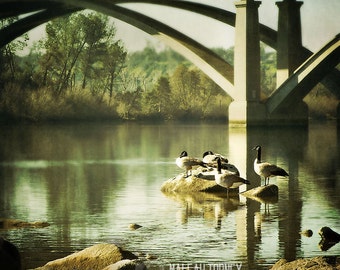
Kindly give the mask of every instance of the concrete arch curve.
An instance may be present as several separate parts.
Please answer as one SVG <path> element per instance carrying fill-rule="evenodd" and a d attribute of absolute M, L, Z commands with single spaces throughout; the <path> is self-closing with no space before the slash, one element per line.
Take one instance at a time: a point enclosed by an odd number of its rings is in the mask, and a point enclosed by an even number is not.
<path fill-rule="evenodd" d="M 97 0 L 94 7 L 87 5 L 86 1 L 78 1 L 78 5 L 84 2 L 81 8 L 90 8 L 126 22 L 142 30 L 159 39 L 194 63 L 198 67 L 222 88 L 228 94 L 233 98 L 233 67 L 214 53 L 199 43 L 172 28 L 149 17 L 122 7 L 116 5 L 112 3 L 106 3 L 104 8 Z M 69 13 L 74 12 L 80 9 L 67 6 L 61 6 L 56 10 L 49 8 L 32 15 L 28 17 L 24 18 L 0 31 L 0 36 L 3 43 L 1 45 L 9 39 L 13 39 L 17 36 L 21 35 L 29 30 L 53 18 Z"/>

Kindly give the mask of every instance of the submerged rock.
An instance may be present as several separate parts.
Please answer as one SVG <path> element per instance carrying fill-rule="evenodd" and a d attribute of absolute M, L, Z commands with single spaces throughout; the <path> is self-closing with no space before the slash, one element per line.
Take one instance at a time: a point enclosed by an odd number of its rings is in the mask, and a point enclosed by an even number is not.
<path fill-rule="evenodd" d="M 142 227 L 143 226 L 135 223 L 132 223 L 130 224 L 129 225 L 130 230 L 136 230 Z"/>
<path fill-rule="evenodd" d="M 3 229 L 8 229 L 27 228 L 41 228 L 46 227 L 51 225 L 47 222 L 40 221 L 30 222 L 23 221 L 19 220 L 11 219 L 0 219 L 0 228 Z"/>
<path fill-rule="evenodd" d="M 43 266 L 35 269 L 38 270 L 65 270 L 82 269 L 101 270 L 106 267 L 113 264 L 125 259 L 137 259 L 137 256 L 130 252 L 124 250 L 113 244 L 102 243 L 104 244 L 98 244 L 87 248 L 81 251 L 72 254 L 66 257 L 49 262 Z"/>
<path fill-rule="evenodd" d="M 301 235 L 307 237 L 311 237 L 313 235 L 313 231 L 309 229 L 305 230 L 304 230 L 300 232 Z"/>

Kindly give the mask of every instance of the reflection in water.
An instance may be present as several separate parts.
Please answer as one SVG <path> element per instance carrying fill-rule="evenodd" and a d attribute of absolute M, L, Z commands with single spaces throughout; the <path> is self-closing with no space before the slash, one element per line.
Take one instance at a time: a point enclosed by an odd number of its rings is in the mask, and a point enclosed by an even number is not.
<path fill-rule="evenodd" d="M 190 217 L 195 217 L 199 216 L 206 220 L 210 221 L 214 221 L 215 227 L 218 230 L 220 230 L 222 226 L 222 219 L 229 214 L 228 213 L 236 210 L 243 206 L 240 203 L 239 197 L 230 197 L 228 198 L 226 194 L 218 194 L 206 193 L 203 192 L 199 193 L 188 193 L 184 194 L 178 193 L 164 193 L 165 196 L 175 201 L 179 202 L 182 206 L 178 214 L 176 216 L 181 225 L 187 223 Z"/>
<path fill-rule="evenodd" d="M 0 135 L 0 218 L 10 218 L 28 221 L 48 221 L 52 226 L 36 229 L 0 230 L 2 236 L 6 237 L 19 247 L 25 268 L 32 268 L 99 242 L 113 242 L 135 252 L 147 252 L 155 255 L 158 259 L 147 263 L 149 269 L 156 269 L 161 265 L 179 262 L 209 263 L 224 262 L 242 262 L 244 268 L 257 269 L 265 268 L 280 258 L 293 259 L 297 257 L 338 254 L 337 244 L 322 254 L 319 247 L 320 238 L 315 232 L 311 238 L 301 237 L 300 230 L 310 229 L 316 232 L 323 226 L 328 226 L 339 232 L 338 218 L 340 211 L 340 199 L 339 140 L 336 126 L 327 123 L 311 124 L 309 128 L 286 127 L 274 128 L 230 128 L 226 125 L 180 125 L 174 124 L 154 125 L 124 124 L 110 125 L 106 124 L 41 126 L 27 125 L 2 127 Z M 258 144 L 263 146 L 262 158 L 283 167 L 289 172 L 289 179 L 273 178 L 270 182 L 279 186 L 279 197 L 273 201 L 250 200 L 242 196 L 229 198 L 212 194 L 164 194 L 159 191 L 162 182 L 182 172 L 174 163 L 175 159 L 182 150 L 188 151 L 191 155 L 199 157 L 208 149 L 225 155 L 240 171 L 240 176 L 249 180 L 252 184 L 241 188 L 252 188 L 260 185 L 260 179 L 253 170 L 253 163 L 257 152 L 250 150 Z M 127 227 L 132 222 L 144 226 L 133 232 Z"/>

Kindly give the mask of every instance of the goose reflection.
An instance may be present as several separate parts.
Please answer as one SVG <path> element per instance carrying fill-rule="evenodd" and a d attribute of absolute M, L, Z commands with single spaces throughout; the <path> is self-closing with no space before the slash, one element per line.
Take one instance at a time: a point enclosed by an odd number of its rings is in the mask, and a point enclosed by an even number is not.
<path fill-rule="evenodd" d="M 183 194 L 179 193 L 164 193 L 165 196 L 181 204 L 181 208 L 177 211 L 176 218 L 177 222 L 181 224 L 187 224 L 190 218 L 195 218 L 200 217 L 208 221 L 213 221 L 215 225 L 214 226 L 217 230 L 221 229 L 222 223 L 223 218 L 227 216 L 229 212 L 236 211 L 240 206 L 240 202 L 239 197 L 227 198 L 226 194 L 219 194 L 205 193 L 202 192 L 198 193 L 187 193 Z"/>
<path fill-rule="evenodd" d="M 279 201 L 277 197 L 269 197 L 265 198 L 253 197 L 250 201 L 250 203 L 256 204 L 260 203 L 262 207 L 261 207 L 260 211 L 254 213 L 254 221 L 255 233 L 255 237 L 261 238 L 261 230 L 263 222 L 264 223 L 270 223 L 276 220 L 278 216 L 274 214 L 273 216 L 270 211 L 270 206 L 275 204 Z"/>

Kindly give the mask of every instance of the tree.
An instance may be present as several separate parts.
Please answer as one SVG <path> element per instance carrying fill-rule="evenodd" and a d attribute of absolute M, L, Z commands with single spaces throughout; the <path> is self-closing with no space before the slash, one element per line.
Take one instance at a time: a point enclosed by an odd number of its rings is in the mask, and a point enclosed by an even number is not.
<path fill-rule="evenodd" d="M 69 85 L 72 72 L 75 72 L 74 68 L 79 57 L 84 48 L 86 41 L 84 33 L 80 24 L 80 14 L 72 15 L 59 18 L 50 22 L 46 26 L 46 30 L 47 38 L 45 44 L 46 53 L 44 58 L 45 60 L 43 63 L 45 64 L 44 73 L 47 77 L 47 81 L 46 83 L 52 87 L 56 95 L 59 96 Z"/>
<path fill-rule="evenodd" d="M 191 115 L 195 114 L 195 118 L 201 116 L 202 110 L 201 104 L 202 100 L 202 95 L 200 81 L 200 76 L 199 72 L 195 69 L 190 69 L 184 65 L 179 65 L 173 74 L 170 80 L 171 84 L 172 91 L 174 98 L 174 104 L 176 104 L 176 109 L 179 115 L 186 117 L 186 115 Z"/>
<path fill-rule="evenodd" d="M 93 12 L 79 12 L 68 16 L 51 21 L 46 26 L 47 37 L 44 44 L 46 52 L 41 60 L 43 81 L 52 88 L 57 96 L 63 93 L 66 89 L 71 88 L 78 83 L 83 90 L 89 84 L 93 93 L 95 93 L 98 82 L 105 82 L 109 76 L 110 81 L 109 85 L 110 91 L 110 97 L 112 97 L 113 85 L 113 81 L 125 61 L 126 53 L 120 43 L 114 40 L 116 30 L 114 25 L 110 23 L 107 16 Z"/>
<path fill-rule="evenodd" d="M 126 61 L 127 53 L 120 42 L 119 41 L 110 45 L 107 49 L 106 57 L 103 59 L 104 72 L 106 75 L 105 82 L 106 80 L 106 85 L 104 89 L 107 89 L 109 93 L 109 101 L 110 103 L 113 96 L 114 84 L 115 80 L 118 76 L 118 75 L 124 67 Z"/>
<path fill-rule="evenodd" d="M 172 101 L 171 100 L 171 89 L 170 85 L 169 78 L 165 76 L 161 76 L 158 80 L 155 86 L 149 91 L 143 93 L 142 102 L 142 109 L 144 114 L 149 117 L 167 119 L 171 118 Z"/>
<path fill-rule="evenodd" d="M 20 50 L 21 52 L 26 45 L 27 47 L 27 42 L 28 38 L 27 33 L 20 38 L 13 41 L 0 49 L 0 92 L 4 89 L 5 85 L 10 85 L 17 81 L 16 78 L 19 75 L 17 71 L 18 67 L 17 63 L 15 63 L 16 59 L 16 55 Z M 16 21 L 18 17 L 11 17 L 13 18 L 4 19 L 0 20 L 0 29 L 7 27 L 10 24 Z"/>

